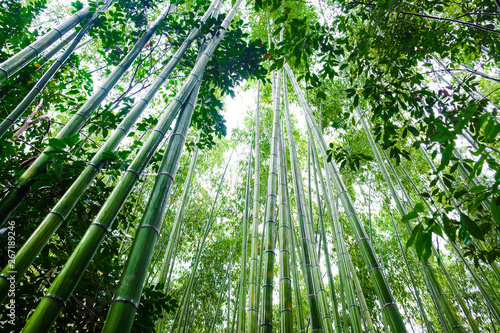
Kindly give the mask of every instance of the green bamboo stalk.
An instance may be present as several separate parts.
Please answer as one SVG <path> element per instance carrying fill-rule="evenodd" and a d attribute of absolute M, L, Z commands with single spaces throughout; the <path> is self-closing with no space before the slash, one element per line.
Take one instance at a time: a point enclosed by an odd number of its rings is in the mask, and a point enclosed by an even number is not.
<path fill-rule="evenodd" d="M 259 232 L 258 230 L 260 222 L 259 216 L 260 198 L 260 114 L 259 110 L 260 104 L 260 82 L 259 80 L 257 91 L 257 99 L 254 124 L 255 141 L 254 158 L 255 162 L 254 179 L 253 202 L 253 217 L 252 234 L 251 249 L 249 281 L 249 307 L 247 311 L 248 322 L 247 327 L 247 333 L 257 333 L 258 331 L 257 319 L 258 313 L 258 295 L 260 287 L 258 283 L 258 272 L 259 236 Z"/>
<path fill-rule="evenodd" d="M 31 236 L 16 254 L 14 267 L 9 268 L 5 267 L 0 276 L 0 301 L 5 300 L 9 288 L 6 279 L 13 275 L 10 271 L 15 271 L 16 283 L 18 283 L 33 261 L 47 243 L 52 235 L 67 218 L 81 197 L 104 166 L 106 161 L 105 154 L 114 151 L 133 126 L 144 110 L 147 104 L 144 100 L 140 100 L 130 111 L 110 137 L 90 162 L 48 215 L 46 217 Z M 169 9 L 160 17 L 145 35 L 138 41 L 129 55 L 134 59 L 136 55 L 132 53 L 136 50 L 138 55 L 143 47 L 149 40 L 156 28 L 171 10 Z M 167 122 L 171 122 L 175 114 L 171 113 Z M 14 192 L 10 192 L 8 196 L 12 194 L 14 200 L 18 195 Z M 6 201 L 2 200 L 2 204 L 11 202 L 9 198 Z M 13 207 L 1 206 L 9 209 L 12 213 Z M 154 94 L 150 94 L 149 102 Z M 171 70 L 175 67 L 172 63 Z M 168 129 L 171 123 L 165 128 Z M 124 68 L 119 66 L 116 68 Z"/>
<path fill-rule="evenodd" d="M 331 185 L 330 174 L 325 169 L 326 183 L 323 177 L 319 177 L 323 191 L 327 197 L 327 210 L 328 216 L 331 222 L 332 233 L 335 237 L 336 241 L 336 251 L 339 269 L 340 280 L 344 290 L 345 295 L 345 299 L 343 302 L 343 309 L 344 313 L 348 311 L 351 322 L 352 328 L 354 332 L 362 332 L 361 317 L 361 313 L 359 305 L 355 301 L 356 298 L 354 289 L 353 280 L 351 277 L 352 271 L 348 268 L 347 263 L 350 259 L 346 257 L 347 254 L 342 227 L 338 219 L 338 214 L 336 202 Z M 316 165 L 320 166 L 318 154 L 317 155 L 316 148 L 312 149 L 313 155 Z M 347 324 L 346 315 L 344 314 L 344 330 L 347 329 Z M 309 135 L 312 131 L 309 126 Z"/>
<path fill-rule="evenodd" d="M 34 59 L 74 27 L 84 20 L 90 17 L 94 13 L 90 11 L 90 6 L 86 6 L 67 19 L 31 44 L 7 60 L 0 64 L 0 83 L 10 77 Z"/>
<path fill-rule="evenodd" d="M 290 227 L 291 235 L 290 237 L 291 243 L 290 247 L 292 248 L 291 254 L 292 266 L 292 273 L 294 285 L 293 289 L 294 293 L 296 308 L 296 313 L 298 332 L 301 333 L 305 333 L 304 318 L 302 306 L 300 282 L 300 278 L 298 270 L 297 255 L 297 246 L 295 240 L 296 234 L 293 225 L 290 220 Z M 286 196 L 287 208 L 288 212 L 288 216 L 291 216 L 291 211 L 289 194 L 287 189 Z M 288 184 L 286 181 L 287 188 L 288 190 Z M 285 134 L 282 132 L 283 138 Z"/>
<path fill-rule="evenodd" d="M 103 328 L 103 332 L 127 332 L 131 330 L 144 285 L 144 283 L 158 237 L 162 226 L 163 218 L 180 160 L 184 147 L 186 138 L 199 91 L 200 84 L 199 82 L 192 92 L 186 107 L 180 113 L 161 164 L 140 225 L 136 233 L 135 238 L 112 302 Z"/>
<path fill-rule="evenodd" d="M 239 282 L 240 286 L 238 295 L 239 299 L 237 314 L 238 320 L 237 333 L 244 333 L 246 325 L 245 318 L 246 299 L 247 289 L 247 258 L 249 213 L 249 208 L 251 197 L 251 179 L 252 153 L 252 146 L 253 134 L 252 136 L 249 149 L 249 151 L 245 197 L 245 202 L 243 222 L 243 236 L 241 256 L 240 275 Z"/>
<path fill-rule="evenodd" d="M 261 333 L 272 333 L 273 329 L 273 310 L 272 306 L 273 302 L 274 276 L 275 250 L 274 241 L 275 237 L 274 233 L 277 216 L 276 211 L 276 198 L 278 166 L 278 161 L 279 125 L 281 75 L 281 71 L 278 71 L 277 76 L 275 72 L 272 73 L 273 97 L 273 128 L 271 140 L 271 146 L 267 193 L 267 205 L 264 222 L 263 236 L 265 249 L 264 256 L 264 279 L 262 287 L 263 298 L 262 302 L 261 329 Z"/>
<path fill-rule="evenodd" d="M 303 271 L 306 287 L 306 291 L 309 305 L 311 326 L 313 331 L 328 331 L 328 325 L 331 330 L 331 323 L 328 322 L 327 314 L 319 297 L 318 293 L 319 285 L 314 267 L 317 265 L 314 248 L 311 245 L 311 240 L 313 236 L 312 229 L 309 222 L 309 228 L 306 214 L 304 192 L 302 186 L 302 179 L 298 165 L 298 160 L 294 140 L 288 103 L 287 86 L 288 85 L 284 84 L 285 117 L 288 137 L 289 152 L 292 165 L 292 169 L 293 183 L 296 205 L 301 242 L 303 256 L 303 260 L 305 268 Z"/>
<path fill-rule="evenodd" d="M 444 273 L 454 297 L 459 304 L 462 310 L 466 316 L 468 322 L 474 332 L 479 332 L 479 328 L 475 320 L 462 297 L 459 292 L 455 282 L 448 272 L 441 260 L 437 260 L 439 266 Z M 449 194 L 448 190 L 443 181 L 440 174 L 438 174 L 436 169 L 426 150 L 420 145 L 420 150 L 427 162 L 431 168 L 437 175 L 440 183 L 445 192 Z M 461 254 L 461 251 L 457 245 L 450 241 L 454 249 L 457 254 L 462 260 L 466 267 L 473 276 L 473 278 L 478 276 L 477 274 L 472 268 Z M 479 279 L 475 281 L 479 288 L 482 288 L 482 284 Z M 460 211 L 458 204 L 453 198 L 453 202 L 457 210 Z M 432 250 L 435 256 L 438 257 L 438 254 L 433 245 Z M 403 189 L 401 190 L 404 192 L 407 190 Z M 427 203 L 425 199 L 423 203 Z M 488 294 L 487 293 L 482 295 L 484 296 Z"/>
<path fill-rule="evenodd" d="M 354 232 L 364 260 L 368 270 L 379 300 L 381 304 L 383 313 L 385 313 L 393 331 L 402 332 L 406 332 L 406 328 L 402 319 L 401 315 L 392 295 L 391 291 L 377 261 L 376 255 L 368 238 L 358 215 L 355 209 L 351 198 L 335 165 L 331 161 L 324 166 L 332 173 L 335 186 L 343 205 Z M 286 62 L 284 66 L 291 81 L 306 118 L 307 123 L 311 126 L 315 138 L 318 143 L 323 159 L 327 162 L 327 147 L 323 137 L 304 98 L 293 73 Z"/>
<path fill-rule="evenodd" d="M 279 222 L 280 256 L 279 273 L 280 281 L 279 290 L 280 296 L 279 300 L 280 314 L 280 332 L 286 333 L 293 332 L 293 320 L 292 297 L 292 284 L 290 266 L 291 218 L 289 214 L 289 208 L 287 176 L 287 172 L 285 148 L 282 126 L 280 126 L 279 141 L 279 170 L 278 177 L 280 204 L 279 205 Z"/>
<path fill-rule="evenodd" d="M 433 173 L 437 175 L 438 182 L 447 195 L 450 196 L 450 193 L 442 178 L 441 174 L 438 173 L 436 168 L 432 160 L 424 147 L 420 144 L 419 149 L 427 163 L 433 172 Z M 498 280 L 500 281 L 500 268 L 496 262 L 491 262 L 490 266 L 493 270 Z M 482 250 L 486 251 L 488 250 L 486 246 L 483 241 L 473 238 L 474 244 Z M 459 205 L 455 198 L 452 197 L 452 202 L 454 207 L 459 211 Z M 487 209 L 489 209 L 489 201 L 483 201 L 483 206 Z M 467 172 L 466 170 L 463 176 L 465 181 L 470 177 L 465 177 Z M 459 158 L 459 162 L 461 156 L 458 151 L 455 151 Z M 460 169 L 460 164 L 458 170 L 463 169 L 463 165 Z"/>
<path fill-rule="evenodd" d="M 85 124 L 94 112 L 123 75 L 132 64 L 156 31 L 161 22 L 173 11 L 176 5 L 170 5 L 165 11 L 136 43 L 132 49 L 112 72 L 103 83 L 68 122 L 58 134 L 56 138 L 60 140 L 76 135 Z M 138 100 L 117 129 L 94 157 L 90 164 L 95 164 L 96 169 L 100 169 L 106 160 L 102 158 L 103 151 L 114 151 L 123 137 L 127 135 L 128 131 L 147 106 L 173 70 L 178 62 L 199 32 L 199 28 L 192 31 L 155 81 L 146 92 L 144 97 Z M 15 184 L 0 201 L 0 227 L 5 222 L 29 193 L 32 180 L 35 176 L 45 171 L 46 164 L 52 160 L 46 153 L 54 149 L 48 146 L 44 151 L 17 180 Z"/>
<path fill-rule="evenodd" d="M 170 126 L 173 118 L 177 113 L 180 107 L 187 99 L 193 88 L 197 83 L 207 63 L 223 36 L 242 1 L 239 0 L 227 16 L 218 32 L 211 41 L 197 62 L 191 73 L 186 79 L 182 87 L 176 96 L 167 107 L 165 114 L 161 117 L 152 133 L 140 151 L 107 200 L 66 264 L 40 303 L 37 309 L 27 323 L 27 327 L 36 327 L 43 324 L 44 329 L 48 329 L 61 310 L 64 303 L 70 296 L 101 243 L 107 231 L 108 231 L 138 178 L 154 154 L 161 140 Z"/>
<path fill-rule="evenodd" d="M 314 181 L 316 192 L 316 201 L 318 209 L 318 214 L 319 222 L 321 230 L 321 238 L 323 246 L 323 251 L 325 259 L 327 273 L 330 290 L 330 296 L 333 307 L 335 322 L 336 331 L 340 333 L 342 329 L 342 326 L 340 316 L 338 309 L 338 303 L 335 290 L 329 252 L 328 248 L 328 244 L 326 236 L 326 231 L 324 223 L 322 207 L 320 196 L 320 191 L 318 181 L 317 169 L 320 166 L 316 164 L 315 158 L 312 158 L 312 167 L 313 171 Z M 312 144 L 311 134 L 309 132 L 308 138 L 309 146 L 311 150 L 315 149 Z"/>
<path fill-rule="evenodd" d="M 445 295 L 442 291 L 442 288 L 436 278 L 431 265 L 426 264 L 421 258 L 420 262 L 432 288 L 436 291 L 437 299 L 439 306 L 443 311 L 453 331 L 463 331 L 460 322 L 451 307 Z M 375 156 L 381 172 L 389 187 L 389 189 L 394 200 L 397 208 L 401 216 L 407 215 L 406 209 L 401 202 L 393 184 L 391 179 L 376 145 L 370 130 L 366 121 L 359 109 L 357 111 L 361 123 L 367 137 L 373 153 Z M 409 234 L 414 229 L 409 220 L 405 223 Z M 475 333 L 478 326 L 471 325 Z"/>
<path fill-rule="evenodd" d="M 186 179 L 180 205 L 177 211 L 175 219 L 168 236 L 166 249 L 165 249 L 159 276 L 157 283 L 157 287 L 166 291 L 168 277 L 172 263 L 174 250 L 178 243 L 178 240 L 182 224 L 184 220 L 189 200 L 191 185 L 198 157 L 199 149 L 196 147 L 193 154 L 188 171 L 187 179 Z"/>
<path fill-rule="evenodd" d="M 479 289 L 486 302 L 487 306 L 496 320 L 500 325 L 500 308 L 497 303 L 498 297 L 493 289 L 487 290 L 475 269 L 466 259 L 457 243 L 449 240 L 455 252 L 466 268 L 472 276 L 474 281 Z M 438 262 L 449 282 L 455 297 L 468 318 L 470 317 L 475 322 L 470 311 L 460 295 L 452 277 L 449 274 L 441 259 Z M 402 166 L 401 168 L 412 185 L 414 189 L 420 196 L 422 200 L 426 205 L 430 212 L 437 210 L 437 206 L 433 209 L 426 198 L 421 195 L 421 193 Z M 384 151 L 384 154 L 391 168 L 393 169 L 392 165 Z M 400 186 L 407 197 L 409 197 L 405 188 L 404 189 L 401 184 Z M 432 251 L 436 251 L 434 247 Z"/>
<path fill-rule="evenodd" d="M 41 66 L 45 64 L 48 61 L 56 54 L 60 51 L 73 40 L 78 33 L 79 32 L 75 30 L 70 34 L 68 35 L 61 41 L 47 52 L 41 55 L 39 59 L 38 64 Z M 76 50 L 80 48 L 82 44 L 86 43 L 86 41 L 82 43 L 81 44 L 81 41 L 75 49 Z"/>
<path fill-rule="evenodd" d="M 215 208 L 217 204 L 218 198 L 220 194 L 227 170 L 233 154 L 235 150 L 233 150 L 230 155 L 226 163 L 225 169 L 221 177 L 215 197 L 211 207 L 209 216 L 205 225 L 203 237 L 201 239 L 198 245 L 198 250 L 194 259 L 190 276 L 188 288 L 188 299 L 190 299 L 192 290 L 194 284 L 198 266 L 200 261 L 201 255 L 203 251 L 205 244 L 212 227 L 214 220 Z M 185 317 L 185 313 L 187 310 L 186 306 L 182 311 L 181 316 L 181 320 Z M 120 321 L 120 317 L 117 317 L 118 324 Z M 231 271 L 231 265 L 228 271 Z M 178 329 L 178 333 L 180 333 L 180 329 Z M 181 326 L 179 324 L 178 328 Z M 239 4 L 237 3 L 235 6 Z M 229 284 L 230 287 L 230 281 Z"/>
<path fill-rule="evenodd" d="M 236 305 L 239 304 L 239 300 L 241 287 L 240 281 L 237 281 L 236 296 L 235 305 L 233 308 L 233 311 L 231 323 L 231 329 L 227 331 L 233 333 L 234 332 L 234 328 L 235 324 L 237 327 L 239 324 L 239 319 L 237 315 L 237 312 L 238 308 Z"/>
<path fill-rule="evenodd" d="M 63 52 L 43 75 L 40 79 L 30 91 L 16 107 L 0 124 L 0 138 L 2 138 L 10 127 L 12 125 L 21 117 L 31 104 L 35 100 L 59 69 L 60 69 L 73 53 L 73 52 L 82 39 L 93 25 L 95 21 L 100 15 L 102 11 L 100 10 L 95 13 L 92 16 L 85 24 L 73 40 L 68 48 Z"/>
<path fill-rule="evenodd" d="M 287 228 L 289 243 L 290 241 L 289 250 L 291 247 L 292 281 L 294 285 L 293 289 L 296 307 L 296 313 L 298 332 L 306 332 L 304 324 L 304 317 L 302 305 L 302 301 L 300 283 L 300 277 L 298 269 L 298 258 L 296 257 L 302 258 L 300 247 L 295 240 L 297 235 L 292 222 L 292 216 L 290 198 L 288 187 L 287 171 L 286 158 L 284 125 L 284 124 L 282 123 L 280 137 L 281 141 L 280 146 L 283 152 L 283 163 L 284 175 L 281 180 L 284 184 L 284 193 L 282 198 L 286 207 L 285 218 Z"/>

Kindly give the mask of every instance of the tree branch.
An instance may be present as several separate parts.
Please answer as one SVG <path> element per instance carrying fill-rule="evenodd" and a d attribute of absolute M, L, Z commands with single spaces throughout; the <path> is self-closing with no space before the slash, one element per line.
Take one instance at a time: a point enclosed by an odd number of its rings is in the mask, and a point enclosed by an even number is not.
<path fill-rule="evenodd" d="M 500 35 L 500 31 L 488 28 L 481 25 L 476 24 L 462 21 L 459 20 L 440 17 L 424 14 L 412 13 L 404 11 L 400 11 L 399 13 L 406 15 L 414 16 L 419 17 L 426 18 L 439 21 L 444 21 L 464 25 L 476 29 L 482 30 Z M 376 4 L 354 1 L 347 4 L 348 5 L 362 5 L 372 7 L 376 7 Z M 471 12 L 466 14 L 458 17 L 461 17 L 467 15 L 479 15 L 480 13 Z M 497 16 L 493 13 L 482 13 L 480 14 L 491 15 Z"/>

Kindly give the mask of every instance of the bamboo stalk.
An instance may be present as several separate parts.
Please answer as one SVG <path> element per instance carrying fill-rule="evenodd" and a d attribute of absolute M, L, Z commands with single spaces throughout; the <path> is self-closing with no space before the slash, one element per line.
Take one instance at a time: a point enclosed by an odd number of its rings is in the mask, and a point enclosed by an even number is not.
<path fill-rule="evenodd" d="M 157 283 L 156 282 L 157 288 L 162 289 L 166 292 L 168 274 L 172 263 L 174 251 L 178 243 L 179 236 L 183 221 L 184 221 L 187 208 L 189 202 L 190 190 L 198 157 L 199 149 L 196 147 L 193 154 L 188 171 L 187 178 L 184 185 L 184 191 L 181 199 L 181 203 L 177 211 L 175 219 L 168 236 L 167 245 L 164 254 Z"/>
<path fill-rule="evenodd" d="M 193 90 L 187 104 L 179 115 L 161 164 L 140 225 L 136 233 L 135 238 L 112 302 L 103 328 L 103 332 L 127 332 L 131 330 L 132 326 L 142 293 L 144 283 L 158 237 L 160 233 L 164 215 L 179 163 L 184 147 L 186 138 L 197 99 L 201 82 L 199 82 Z"/>
<path fill-rule="evenodd" d="M 68 48 L 63 52 L 43 75 L 40 79 L 30 91 L 16 107 L 0 124 L 0 138 L 2 138 L 10 127 L 12 125 L 22 116 L 34 100 L 40 95 L 42 91 L 59 69 L 60 69 L 73 53 L 73 52 L 82 39 L 93 25 L 95 21 L 100 15 L 102 11 L 97 11 L 85 24 L 73 40 Z"/>
<path fill-rule="evenodd" d="M 380 268 L 374 251 L 352 202 L 352 200 L 338 171 L 333 163 L 326 163 L 325 167 L 332 173 L 335 186 L 354 232 L 364 260 L 368 270 L 379 300 L 381 304 L 383 313 L 385 314 L 393 331 L 406 332 L 406 328 L 402 319 L 401 315 L 393 297 L 384 275 Z M 286 62 L 284 66 L 291 81 L 306 118 L 307 123 L 311 126 L 315 138 L 318 143 L 323 159 L 327 162 L 327 151 L 326 144 L 323 137 L 301 92 L 293 73 Z"/>
<path fill-rule="evenodd" d="M 260 200 L 260 114 L 259 110 L 260 104 L 260 82 L 259 80 L 257 91 L 257 99 L 254 124 L 255 140 L 254 158 L 255 162 L 254 177 L 253 204 L 253 217 L 252 234 L 251 249 L 249 281 L 249 307 L 247 311 L 248 322 L 247 327 L 247 333 L 257 333 L 258 329 L 257 323 L 258 307 L 258 294 L 260 287 L 258 283 L 258 267 L 259 241 L 259 232 L 258 230 L 260 222 L 259 216 Z"/>
<path fill-rule="evenodd" d="M 273 306 L 274 272 L 275 254 L 274 233 L 277 216 L 276 211 L 276 207 L 278 163 L 279 123 L 280 101 L 281 71 L 272 73 L 273 95 L 273 128 L 271 140 L 271 146 L 267 193 L 267 204 L 264 222 L 263 236 L 265 249 L 264 256 L 264 279 L 262 287 L 263 299 L 262 303 L 261 326 L 261 333 L 272 333 L 273 329 Z"/>
<path fill-rule="evenodd" d="M 280 127 L 279 140 L 279 170 L 278 177 L 280 204 L 279 205 L 279 229 L 280 249 L 279 274 L 280 282 L 279 289 L 280 327 L 280 332 L 286 333 L 293 332 L 292 286 L 290 265 L 291 221 L 288 194 L 287 171 L 284 138 L 284 133 L 281 125 Z"/>
<path fill-rule="evenodd" d="M 362 332 L 361 319 L 361 313 L 359 305 L 355 301 L 356 298 L 354 290 L 353 280 L 351 277 L 352 272 L 350 270 L 347 266 L 348 261 L 347 254 L 342 227 L 342 226 L 339 222 L 336 201 L 334 197 L 330 176 L 327 170 L 325 168 L 326 184 L 324 178 L 319 176 L 323 191 L 327 197 L 327 210 L 328 216 L 331 222 L 332 233 L 335 237 L 336 241 L 336 251 L 339 270 L 340 280 L 344 290 L 343 312 L 348 311 L 351 322 L 352 328 L 354 332 Z M 317 165 L 320 166 L 318 155 L 315 148 L 312 150 L 314 159 Z M 344 316 L 344 330 L 347 330 L 347 319 L 345 313 Z M 311 128 L 309 127 L 309 132 L 312 132 Z"/>
<path fill-rule="evenodd" d="M 312 232 L 312 228 L 309 228 L 306 214 L 304 192 L 302 186 L 302 180 L 298 166 L 297 152 L 295 146 L 289 110 L 287 91 L 287 84 L 284 85 L 285 117 L 287 129 L 289 150 L 292 166 L 293 183 L 300 235 L 302 240 L 301 245 L 305 269 L 303 271 L 309 307 L 311 326 L 313 331 L 319 331 L 328 330 L 328 323 L 328 319 L 323 307 L 324 304 L 320 301 L 318 293 L 319 281 L 316 281 L 317 276 L 314 267 L 317 267 L 314 248 L 310 245 L 313 236 Z M 324 319 L 327 320 L 325 324 Z"/>
<path fill-rule="evenodd" d="M 239 282 L 240 287 L 239 288 L 238 298 L 239 298 L 237 314 L 238 320 L 237 333 L 244 333 L 246 325 L 245 319 L 245 315 L 247 288 L 247 257 L 249 216 L 249 214 L 251 195 L 251 177 L 252 155 L 252 146 L 253 134 L 252 136 L 249 148 L 249 153 L 247 171 L 244 212 L 243 223 L 243 237 L 241 255 L 240 275 Z"/>
<path fill-rule="evenodd" d="M 442 288 L 436 278 L 432 267 L 421 260 L 420 259 L 421 264 L 424 269 L 424 272 L 430 284 L 435 291 L 437 296 L 437 300 L 447 319 L 453 332 L 462 330 L 460 322 L 452 309 L 446 296 L 442 291 Z M 377 148 L 370 130 L 366 121 L 359 110 L 357 110 L 361 123 L 369 142 L 383 176 L 389 187 L 392 196 L 396 204 L 396 206 L 401 216 L 406 215 L 407 211 L 401 202 L 390 177 L 380 154 Z M 410 234 L 413 229 L 413 227 L 409 221 L 405 224 Z M 477 326 L 471 325 L 474 332 L 478 332 Z"/>
<path fill-rule="evenodd" d="M 215 208 L 217 204 L 218 198 L 220 194 L 227 170 L 233 154 L 235 150 L 233 150 L 230 155 L 228 159 L 223 173 L 221 177 L 215 197 L 210 210 L 210 213 L 205 225 L 203 237 L 201 239 L 198 245 L 198 251 L 196 252 L 196 256 L 193 262 L 189 281 L 188 288 L 188 299 L 190 297 L 194 283 L 197 270 L 200 260 L 202 251 L 203 251 L 205 244 L 212 227 L 214 220 Z M 181 318 L 183 318 L 187 309 L 185 307 L 181 314 Z M 228 291 L 231 291 L 229 286 Z M 230 267 L 229 271 L 232 269 Z M 230 281 L 228 285 L 230 286 Z M 180 330 L 177 331 L 180 333 Z M 119 316 L 117 319 L 119 320 Z"/>

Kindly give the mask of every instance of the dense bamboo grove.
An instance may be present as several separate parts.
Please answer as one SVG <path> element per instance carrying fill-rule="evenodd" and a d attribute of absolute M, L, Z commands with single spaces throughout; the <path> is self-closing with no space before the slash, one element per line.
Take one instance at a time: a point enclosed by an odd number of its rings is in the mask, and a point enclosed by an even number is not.
<path fill-rule="evenodd" d="M 2 255 L 0 279 L 0 329 L 6 332 L 303 332 L 497 332 L 500 328 L 500 203 L 499 32 L 500 3 L 490 0 L 459 2 L 440 1 L 374 2 L 257 0 L 253 2 L 122 0 L 83 3 L 46 0 L 8 0 L 0 4 L 0 178 L 0 238 Z"/>

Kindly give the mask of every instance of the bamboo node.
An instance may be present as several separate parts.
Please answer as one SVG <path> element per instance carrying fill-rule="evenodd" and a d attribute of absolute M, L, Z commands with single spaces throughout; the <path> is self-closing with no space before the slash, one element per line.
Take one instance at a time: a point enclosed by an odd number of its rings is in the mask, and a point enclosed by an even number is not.
<path fill-rule="evenodd" d="M 384 311 L 385 308 L 389 306 L 397 306 L 395 302 L 390 302 L 385 304 L 381 307 L 381 311 Z"/>
<path fill-rule="evenodd" d="M 95 222 L 91 223 L 91 225 L 95 225 L 102 228 L 105 232 L 106 234 L 108 231 L 108 227 L 107 227 L 104 225 L 98 222 Z"/>
<path fill-rule="evenodd" d="M 119 302 L 121 302 L 126 303 L 132 305 L 137 311 L 138 305 L 133 302 L 133 301 L 125 299 L 120 297 L 115 297 L 117 298 L 113 299 L 112 303 Z"/>
<path fill-rule="evenodd" d="M 373 267 L 369 270 L 368 275 L 370 275 L 373 270 L 378 269 L 380 270 L 381 268 L 378 266 L 374 266 L 376 267 Z"/>
<path fill-rule="evenodd" d="M 64 222 L 65 218 L 62 214 L 57 212 L 53 210 L 49 212 L 49 214 L 53 214 L 58 216 L 62 219 L 60 220 L 63 220 Z"/>
<path fill-rule="evenodd" d="M 140 178 L 140 174 L 136 171 L 132 169 L 127 169 L 126 172 L 130 172 L 136 175 L 137 178 Z"/>
<path fill-rule="evenodd" d="M 142 225 L 137 229 L 145 228 L 149 228 L 154 230 L 157 235 L 159 235 L 159 229 L 151 225 Z"/>
<path fill-rule="evenodd" d="M 167 172 L 160 172 L 156 175 L 160 176 L 161 175 L 165 175 L 172 179 L 172 181 L 174 181 L 174 177 L 169 173 Z"/>
<path fill-rule="evenodd" d="M 45 298 L 50 298 L 55 300 L 64 306 L 66 302 L 60 297 L 56 295 L 50 294 L 48 294 L 43 297 Z"/>

